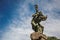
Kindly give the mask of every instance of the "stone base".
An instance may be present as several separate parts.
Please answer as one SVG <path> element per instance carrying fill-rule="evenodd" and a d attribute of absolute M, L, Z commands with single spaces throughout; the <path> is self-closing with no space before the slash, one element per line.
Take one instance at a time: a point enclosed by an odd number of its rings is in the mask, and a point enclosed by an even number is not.
<path fill-rule="evenodd" d="M 47 40 L 46 34 L 45 36 L 44 34 L 37 32 L 33 32 L 33 34 L 32 32 L 30 36 L 31 40 Z"/>

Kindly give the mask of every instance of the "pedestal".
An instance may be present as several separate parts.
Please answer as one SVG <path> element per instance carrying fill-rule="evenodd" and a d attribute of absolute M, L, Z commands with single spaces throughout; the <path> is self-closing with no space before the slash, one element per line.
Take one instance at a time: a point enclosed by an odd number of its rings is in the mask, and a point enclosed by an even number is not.
<path fill-rule="evenodd" d="M 31 40 L 47 40 L 47 36 L 41 33 L 37 32 L 33 32 L 33 34 L 32 32 L 30 36 Z"/>

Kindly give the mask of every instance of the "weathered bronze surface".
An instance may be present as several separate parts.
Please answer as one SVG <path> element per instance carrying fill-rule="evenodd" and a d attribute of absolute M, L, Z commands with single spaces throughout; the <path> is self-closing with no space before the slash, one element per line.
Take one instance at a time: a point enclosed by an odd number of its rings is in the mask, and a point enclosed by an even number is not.
<path fill-rule="evenodd" d="M 38 5 L 35 5 L 36 13 L 32 15 L 33 18 L 31 22 L 32 26 L 32 29 L 36 32 L 44 33 L 43 32 L 44 28 L 40 23 L 41 21 L 45 21 L 47 18 L 47 16 L 44 16 L 40 10 L 40 12 L 36 11 L 38 10 L 37 7 L 38 9 Z"/>

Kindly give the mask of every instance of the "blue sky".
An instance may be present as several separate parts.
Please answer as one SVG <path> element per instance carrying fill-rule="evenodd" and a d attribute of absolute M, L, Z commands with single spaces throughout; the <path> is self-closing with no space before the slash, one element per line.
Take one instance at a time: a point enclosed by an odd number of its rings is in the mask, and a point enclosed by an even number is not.
<path fill-rule="evenodd" d="M 34 5 L 37 4 L 39 5 L 39 11 L 42 11 L 44 15 L 47 15 L 48 17 L 46 21 L 40 23 L 44 26 L 45 30 L 44 28 L 44 34 L 46 34 L 48 36 L 55 36 L 59 38 L 60 38 L 60 26 L 59 28 L 60 24 L 60 0 L 37 0 L 39 1 L 35 0 L 0 0 L 0 40 L 30 40 L 30 37 L 29 36 L 33 31 L 31 27 L 31 26 L 30 22 L 31 24 L 32 14 L 36 13 L 35 12 Z"/>

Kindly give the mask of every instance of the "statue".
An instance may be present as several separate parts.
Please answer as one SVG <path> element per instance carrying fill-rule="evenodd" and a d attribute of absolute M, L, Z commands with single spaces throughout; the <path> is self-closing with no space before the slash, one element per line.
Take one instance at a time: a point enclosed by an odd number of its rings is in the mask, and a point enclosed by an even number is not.
<path fill-rule="evenodd" d="M 36 13 L 32 15 L 33 18 L 31 22 L 32 26 L 32 29 L 36 32 L 44 33 L 43 32 L 44 28 L 40 23 L 41 21 L 45 21 L 47 18 L 47 16 L 44 16 L 41 11 L 39 13 L 38 10 L 38 5 L 35 5 L 35 7 Z"/>
<path fill-rule="evenodd" d="M 38 5 L 35 5 L 35 7 L 36 13 L 31 16 L 33 17 L 31 22 L 32 28 L 35 32 L 31 33 L 30 37 L 31 39 L 32 40 L 46 40 L 47 38 L 47 36 L 43 34 L 44 28 L 40 23 L 41 21 L 45 21 L 47 18 L 47 16 L 44 16 L 41 11 L 39 13 L 38 9 Z"/>

